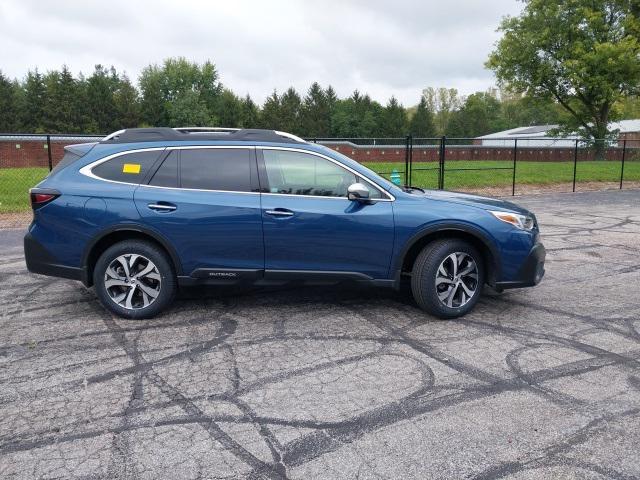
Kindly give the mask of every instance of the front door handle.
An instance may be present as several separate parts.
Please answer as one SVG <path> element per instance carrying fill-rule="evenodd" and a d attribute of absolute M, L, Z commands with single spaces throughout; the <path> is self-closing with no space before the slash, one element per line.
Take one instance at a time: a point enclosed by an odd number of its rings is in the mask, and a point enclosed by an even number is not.
<path fill-rule="evenodd" d="M 176 205 L 171 204 L 157 203 L 150 203 L 149 205 L 148 203 L 148 208 L 159 212 L 168 212 L 173 211 L 177 209 Z"/>
<path fill-rule="evenodd" d="M 273 210 L 266 210 L 265 213 L 272 216 L 281 217 L 290 217 L 294 215 L 294 212 L 284 209 L 275 209 Z"/>

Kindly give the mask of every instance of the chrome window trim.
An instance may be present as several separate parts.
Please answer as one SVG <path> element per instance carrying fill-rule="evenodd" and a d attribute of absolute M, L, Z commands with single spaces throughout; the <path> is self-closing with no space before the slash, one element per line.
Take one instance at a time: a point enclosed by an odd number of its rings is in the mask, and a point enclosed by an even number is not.
<path fill-rule="evenodd" d="M 255 195 L 259 195 L 261 192 L 248 192 L 242 191 L 220 190 L 197 189 L 178 187 L 169 187 L 157 186 L 139 183 L 124 182 L 106 179 L 93 174 L 92 169 L 104 162 L 130 153 L 135 153 L 149 151 L 188 149 L 217 148 L 226 148 L 255 150 L 255 146 L 243 145 L 230 146 L 210 145 L 204 145 L 202 146 L 181 146 L 159 147 L 151 147 L 124 151 L 109 155 L 93 162 L 81 168 L 79 173 L 96 180 L 112 183 L 125 185 L 140 186 L 155 188 L 178 190 L 196 191 L 220 193 L 234 193 Z"/>
<path fill-rule="evenodd" d="M 124 182 L 106 179 L 93 174 L 92 169 L 97 166 L 105 162 L 114 158 L 132 153 L 151 151 L 198 149 L 241 149 L 254 150 L 258 149 L 267 150 L 275 150 L 292 151 L 317 156 L 327 160 L 347 170 L 356 176 L 364 179 L 382 192 L 388 198 L 375 199 L 371 199 L 372 202 L 392 202 L 397 199 L 389 192 L 369 178 L 336 160 L 320 153 L 298 148 L 243 145 L 187 145 L 179 146 L 150 147 L 123 151 L 112 154 L 92 162 L 79 169 L 79 173 L 96 180 L 110 183 L 160 189 L 193 191 L 219 193 L 229 193 L 255 195 L 285 196 L 289 197 L 312 198 L 335 200 L 344 200 L 351 201 L 344 197 L 336 197 L 313 195 L 287 194 L 264 192 L 253 192 L 222 190 L 195 189 L 179 187 L 168 187 L 151 185 L 139 183 Z"/>
<path fill-rule="evenodd" d="M 229 190 L 219 190 L 199 189 L 179 187 L 171 187 L 159 186 L 144 184 L 140 184 L 137 186 L 141 187 L 159 189 L 175 190 L 186 191 L 205 192 L 216 193 L 230 193 L 237 194 L 256 195 L 260 195 L 260 192 L 233 191 Z"/>
<path fill-rule="evenodd" d="M 151 147 L 147 148 L 137 149 L 123 151 L 112 154 L 97 160 L 86 165 L 79 170 L 79 173 L 93 179 L 111 183 L 136 186 L 141 184 L 137 183 L 125 182 L 112 180 L 97 176 L 92 171 L 92 169 L 101 164 L 114 158 L 132 153 L 135 153 L 151 151 L 164 151 L 166 147 Z"/>
<path fill-rule="evenodd" d="M 320 153 L 298 148 L 261 146 L 257 146 L 256 149 L 267 150 L 274 150 L 291 151 L 313 155 L 323 158 L 343 168 L 352 173 L 357 177 L 363 178 L 383 193 L 388 198 L 375 199 L 371 199 L 372 202 L 392 202 L 396 200 L 395 196 L 372 180 L 365 176 L 361 173 L 326 155 Z M 263 192 L 263 195 L 271 195 L 288 196 L 305 197 L 329 199 L 348 200 L 347 197 L 335 197 L 312 195 L 288 194 Z"/>

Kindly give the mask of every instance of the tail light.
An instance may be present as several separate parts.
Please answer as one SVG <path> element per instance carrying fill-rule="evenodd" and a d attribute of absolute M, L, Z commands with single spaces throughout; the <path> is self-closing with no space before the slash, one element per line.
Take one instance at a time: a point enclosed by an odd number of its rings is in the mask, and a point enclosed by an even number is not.
<path fill-rule="evenodd" d="M 52 189 L 31 188 L 30 192 L 30 197 L 31 205 L 34 210 L 40 208 L 54 200 L 61 195 L 59 191 Z"/>

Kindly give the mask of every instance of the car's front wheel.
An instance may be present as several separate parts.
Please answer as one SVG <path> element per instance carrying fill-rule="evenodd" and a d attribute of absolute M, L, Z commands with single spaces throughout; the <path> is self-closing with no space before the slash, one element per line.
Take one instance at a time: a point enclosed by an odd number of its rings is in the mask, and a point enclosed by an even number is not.
<path fill-rule="evenodd" d="M 467 242 L 457 239 L 441 239 L 428 244 L 417 257 L 413 267 L 411 285 L 414 298 L 417 304 L 427 312 L 441 318 L 454 318 L 464 315 L 473 309 L 481 294 L 485 276 L 483 260 L 477 249 Z"/>
<path fill-rule="evenodd" d="M 128 240 L 116 244 L 108 248 L 99 258 L 94 268 L 93 276 L 96 293 L 103 306 L 115 314 L 125 318 L 137 319 L 150 318 L 158 314 L 170 304 L 175 296 L 176 290 L 176 281 L 174 271 L 166 254 L 158 247 L 152 243 L 136 240 Z"/>

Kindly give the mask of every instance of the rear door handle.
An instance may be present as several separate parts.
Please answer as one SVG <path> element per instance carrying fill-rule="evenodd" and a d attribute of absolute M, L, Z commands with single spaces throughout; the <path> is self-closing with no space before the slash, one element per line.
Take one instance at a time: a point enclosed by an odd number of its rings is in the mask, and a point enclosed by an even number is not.
<path fill-rule="evenodd" d="M 177 206 L 172 204 L 158 203 L 150 203 L 149 205 L 148 203 L 148 208 L 159 212 L 168 212 L 173 211 L 177 209 Z"/>
<path fill-rule="evenodd" d="M 266 210 L 265 213 L 272 216 L 281 217 L 290 217 L 294 215 L 294 212 L 284 209 L 275 209 L 273 210 Z"/>

